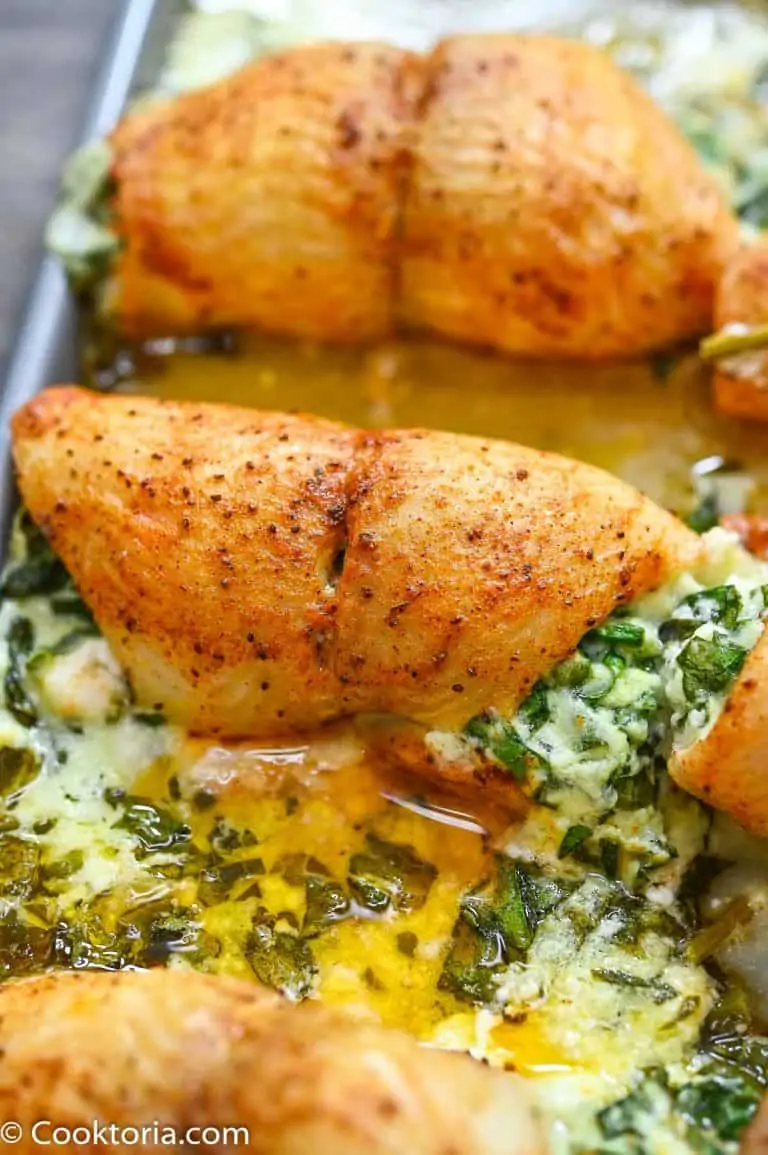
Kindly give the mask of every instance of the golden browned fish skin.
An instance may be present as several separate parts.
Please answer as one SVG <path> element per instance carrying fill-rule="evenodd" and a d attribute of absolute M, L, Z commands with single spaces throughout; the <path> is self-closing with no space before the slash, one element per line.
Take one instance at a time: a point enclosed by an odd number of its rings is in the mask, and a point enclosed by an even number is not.
<path fill-rule="evenodd" d="M 488 345 L 511 353 L 596 360 L 641 354 L 700 332 L 710 324 L 715 280 L 736 243 L 736 225 L 716 185 L 682 135 L 650 97 L 605 55 L 589 45 L 548 36 L 458 36 L 439 44 L 429 63 L 430 90 L 419 127 L 403 225 L 400 311 L 405 321 L 463 341 Z"/>
<path fill-rule="evenodd" d="M 376 44 L 306 46 L 268 58 L 213 87 L 126 117 L 113 134 L 115 197 L 114 208 L 124 245 L 109 298 L 127 334 L 223 327 L 251 327 L 332 341 L 366 341 L 388 334 L 392 328 L 395 227 L 404 159 L 404 138 L 421 85 L 416 58 L 391 46 Z"/>
<path fill-rule="evenodd" d="M 236 1144 L 262 1155 L 402 1155 L 538 1155 L 545 1150 L 519 1076 L 492 1070 L 466 1057 L 422 1048 L 404 1034 L 359 1023 L 315 1005 L 293 1006 L 250 984 L 164 968 L 147 973 L 61 973 L 5 986 L 0 994 L 0 1112 L 21 1125 L 24 1135 L 15 1148 L 23 1155 L 38 1150 L 31 1129 L 38 1120 L 51 1120 L 41 1137 L 48 1140 L 54 1127 L 92 1127 L 94 1122 L 150 1129 L 142 1150 L 165 1150 L 161 1142 L 152 1142 L 152 1124 L 176 1129 L 180 1135 L 192 1128 L 247 1128 L 249 1139 Z M 232 1132 L 223 1132 L 205 1147 L 221 1153 L 235 1145 Z M 68 1142 L 56 1148 L 66 1152 L 102 1150 L 104 1145 Z M 189 1140 L 200 1144 L 199 1130 Z M 113 1149 L 131 1150 L 128 1142 Z"/>
<path fill-rule="evenodd" d="M 142 700 L 201 731 L 222 733 L 285 732 L 302 725 L 312 727 L 338 714 L 338 683 L 322 655 L 323 640 L 334 610 L 333 559 L 343 544 L 347 481 L 356 435 L 328 422 L 212 406 L 180 406 L 124 397 L 112 403 L 78 389 L 46 393 L 16 416 L 21 484 L 54 548 L 62 554 L 86 602 L 92 607 Z M 49 474 L 51 449 L 59 463 Z"/>
<path fill-rule="evenodd" d="M 14 452 L 23 501 L 61 556 L 142 701 L 162 708 L 170 719 L 198 731 L 244 736 L 285 734 L 345 715 L 384 713 L 451 730 L 489 706 L 511 713 L 542 674 L 573 650 L 585 632 L 613 610 L 691 564 L 699 549 L 699 538 L 626 484 L 595 468 L 525 447 L 443 433 L 413 431 L 367 434 L 311 417 L 292 417 L 222 406 L 185 404 L 60 388 L 46 392 L 22 408 L 13 421 Z"/>
<path fill-rule="evenodd" d="M 398 326 L 424 328 L 450 338 L 526 355 L 594 359 L 636 355 L 710 328 L 715 281 L 736 244 L 737 225 L 713 179 L 669 119 L 608 57 L 589 45 L 545 36 L 455 36 L 422 58 L 381 44 L 319 44 L 260 59 L 216 85 L 127 115 L 112 136 L 115 218 L 124 245 L 104 298 L 106 310 L 129 335 L 238 326 L 339 342 L 379 339 Z"/>
<path fill-rule="evenodd" d="M 717 289 L 715 304 L 715 329 L 720 330 L 729 325 L 768 325 L 768 243 L 763 242 L 742 247 L 726 267 Z M 768 421 L 768 350 L 755 350 L 720 362 L 716 367 L 714 378 L 714 398 L 716 407 L 722 412 L 735 417 L 763 422 Z"/>

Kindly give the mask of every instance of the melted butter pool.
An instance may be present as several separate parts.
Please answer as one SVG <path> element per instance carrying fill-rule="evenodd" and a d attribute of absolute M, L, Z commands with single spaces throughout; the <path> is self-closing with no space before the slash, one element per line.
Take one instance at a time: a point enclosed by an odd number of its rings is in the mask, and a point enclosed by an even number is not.
<path fill-rule="evenodd" d="M 492 871 L 491 845 L 509 832 L 504 814 L 493 810 L 469 812 L 464 802 L 383 770 L 360 749 L 353 731 L 339 727 L 330 743 L 322 739 L 304 746 L 262 751 L 249 746 L 211 747 L 189 740 L 174 760 L 161 759 L 136 781 L 132 791 L 164 807 L 174 804 L 174 795 L 195 799 L 201 791 L 216 793 L 216 804 L 203 810 L 187 809 L 194 842 L 205 845 L 213 822 L 251 831 L 266 872 L 258 877 L 262 898 L 272 912 L 289 911 L 300 923 L 306 914 L 306 898 L 301 888 L 286 882 L 280 871 L 288 856 L 306 855 L 325 865 L 334 879 L 343 884 L 353 855 L 363 850 L 370 831 L 392 844 L 409 846 L 437 872 L 422 908 L 377 916 L 361 908 L 313 941 L 312 948 L 318 971 L 312 996 L 364 1019 L 405 1030 L 431 1045 L 460 1050 L 529 1076 L 580 1073 L 595 1065 L 580 1063 L 572 1049 L 562 1048 L 546 1019 L 533 1013 L 508 1022 L 489 1010 L 474 1009 L 439 987 L 440 978 L 462 897 Z M 207 969 L 254 982 L 253 969 L 241 950 L 254 903 L 224 902 L 203 914 L 202 925 L 223 947 Z M 195 902 L 194 887 L 186 897 Z"/>
<path fill-rule="evenodd" d="M 189 768 L 176 781 L 214 786 L 223 771 L 226 782 L 210 810 L 189 812 L 194 841 L 206 842 L 214 818 L 252 832 L 266 871 L 259 881 L 265 903 L 273 911 L 289 910 L 301 920 L 306 903 L 302 888 L 286 882 L 279 867 L 288 855 L 309 855 L 325 866 L 331 877 L 343 885 L 351 856 L 364 848 L 367 833 L 373 832 L 392 843 L 408 845 L 438 872 L 421 909 L 377 917 L 363 909 L 315 939 L 313 950 L 318 967 L 316 994 L 325 1002 L 348 1006 L 364 1017 L 408 1029 L 427 1039 L 440 1021 L 462 1009 L 456 999 L 436 990 L 444 952 L 457 914 L 459 897 L 489 869 L 482 824 L 473 821 L 471 831 L 430 819 L 425 805 L 417 811 L 389 799 L 411 800 L 414 790 L 385 776 L 364 756 L 334 769 L 317 770 L 318 752 L 311 747 L 262 755 L 250 748 L 201 750 L 193 744 L 180 755 Z M 243 913 L 238 903 L 225 903 L 207 910 L 202 924 L 222 942 L 222 953 L 213 965 L 215 970 L 253 981 L 253 971 L 237 945 L 242 936 Z M 162 763 L 137 782 L 134 790 L 166 806 L 171 802 L 169 782 L 178 771 Z M 281 776 L 290 765 L 289 778 L 273 790 L 269 784 L 277 770 Z"/>
<path fill-rule="evenodd" d="M 524 363 L 421 340 L 394 342 L 369 351 L 322 348 L 252 336 L 241 337 L 238 354 L 196 355 L 182 352 L 139 358 L 134 375 L 122 385 L 126 390 L 177 399 L 225 402 L 267 409 L 304 411 L 362 426 L 423 426 L 511 440 L 580 458 L 618 474 L 672 509 L 689 509 L 694 503 L 690 469 L 698 460 L 715 455 L 738 461 L 756 482 L 755 503 L 765 508 L 768 491 L 768 429 L 715 415 L 710 401 L 708 373 L 693 355 L 618 366 L 579 366 Z"/>

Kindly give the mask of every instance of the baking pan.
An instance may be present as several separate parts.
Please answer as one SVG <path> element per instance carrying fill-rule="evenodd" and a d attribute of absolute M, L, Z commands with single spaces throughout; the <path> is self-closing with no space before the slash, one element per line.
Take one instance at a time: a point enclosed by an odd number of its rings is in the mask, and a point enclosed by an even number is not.
<path fill-rule="evenodd" d="M 47 385 L 60 381 L 73 381 L 78 373 L 76 308 L 69 292 L 64 274 L 57 260 L 49 255 L 44 257 L 30 296 L 21 330 L 15 343 L 6 380 L 0 399 L 0 558 L 4 552 L 15 504 L 15 492 L 10 458 L 9 419 L 17 408 Z M 123 0 L 105 51 L 104 62 L 80 138 L 76 143 L 84 143 L 109 131 L 121 113 L 131 92 L 149 84 L 158 74 L 164 53 L 176 22 L 187 7 L 183 0 Z"/>

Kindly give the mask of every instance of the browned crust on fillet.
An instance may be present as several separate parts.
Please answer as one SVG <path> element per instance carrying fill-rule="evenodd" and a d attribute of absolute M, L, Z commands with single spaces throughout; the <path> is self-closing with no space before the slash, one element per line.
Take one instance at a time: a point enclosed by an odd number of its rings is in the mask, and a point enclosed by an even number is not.
<path fill-rule="evenodd" d="M 673 123 L 640 87 L 605 55 L 587 44 L 545 36 L 453 36 L 422 57 L 382 44 L 323 44 L 301 47 L 259 59 L 220 83 L 129 114 L 113 133 L 114 212 L 123 247 L 104 297 L 105 307 L 129 335 L 238 326 L 333 341 L 371 341 L 391 333 L 396 324 L 518 354 L 593 360 L 641 354 L 710 328 L 715 281 L 737 244 L 737 225 L 716 183 Z"/>
<path fill-rule="evenodd" d="M 0 996 L 0 1110 L 24 1129 L 16 1149 L 23 1155 L 37 1150 L 31 1127 L 40 1120 L 51 1120 L 41 1137 L 49 1140 L 53 1126 L 71 1129 L 111 1123 L 118 1127 L 175 1127 L 180 1134 L 189 1128 L 246 1127 L 249 1136 L 238 1145 L 261 1155 L 401 1155 L 540 1155 L 544 1149 L 520 1077 L 484 1067 L 467 1057 L 422 1048 L 407 1035 L 358 1022 L 315 1005 L 293 1006 L 251 984 L 178 970 L 157 970 L 147 973 L 63 973 L 3 986 Z M 232 1131 L 206 1147 L 222 1154 L 236 1144 Z M 57 1145 L 64 1152 L 105 1150 L 102 1143 Z M 169 1150 L 150 1140 L 141 1150 Z"/>
<path fill-rule="evenodd" d="M 23 407 L 13 421 L 14 453 L 23 500 L 65 563 L 141 699 L 198 732 L 256 736 L 284 734 L 344 715 L 384 713 L 451 730 L 488 707 L 511 713 L 541 675 L 572 650 L 589 627 L 693 561 L 700 539 L 628 485 L 593 467 L 517 445 L 421 430 L 368 434 L 314 418 L 61 389 L 50 390 Z"/>

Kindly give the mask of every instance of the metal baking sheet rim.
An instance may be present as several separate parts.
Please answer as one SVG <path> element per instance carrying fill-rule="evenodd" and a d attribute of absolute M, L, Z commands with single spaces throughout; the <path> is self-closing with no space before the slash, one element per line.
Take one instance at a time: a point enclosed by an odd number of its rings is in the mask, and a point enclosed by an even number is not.
<path fill-rule="evenodd" d="M 52 256 L 44 256 L 29 298 L 20 331 L 14 345 L 5 382 L 0 397 L 0 557 L 4 549 L 16 500 L 10 449 L 9 421 L 15 410 L 46 386 L 59 381 L 71 380 L 76 371 L 76 312 L 62 269 Z M 164 21 L 171 22 L 179 13 L 180 7 L 163 0 L 124 0 L 105 50 L 104 61 L 78 143 L 84 143 L 109 131 L 120 115 L 137 81 L 140 67 L 151 47 L 163 50 L 168 42 L 161 26 Z"/>

